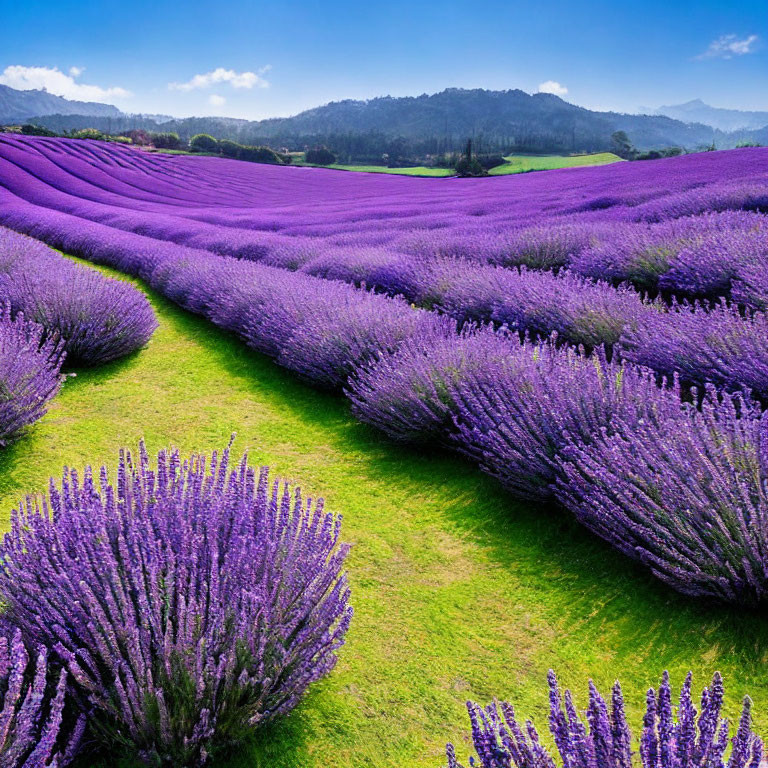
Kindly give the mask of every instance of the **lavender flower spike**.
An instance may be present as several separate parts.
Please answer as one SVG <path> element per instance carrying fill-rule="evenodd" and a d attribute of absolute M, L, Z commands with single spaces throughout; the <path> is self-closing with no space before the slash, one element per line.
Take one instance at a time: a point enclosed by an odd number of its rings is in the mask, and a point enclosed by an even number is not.
<path fill-rule="evenodd" d="M 332 670 L 351 618 L 346 575 L 341 571 L 348 547 L 339 544 L 340 519 L 324 511 L 322 501 L 313 501 L 271 479 L 266 468 L 257 473 L 244 459 L 230 468 L 229 451 L 182 460 L 177 452 L 161 452 L 152 464 L 142 444 L 136 463 L 128 452 L 121 452 L 115 485 L 110 484 L 105 467 L 96 478 L 89 467 L 83 475 L 66 469 L 60 487 L 52 482 L 48 498 L 28 499 L 12 516 L 12 527 L 0 547 L 0 593 L 9 617 L 31 641 L 50 648 L 69 674 L 92 711 L 92 730 L 105 746 L 130 752 L 152 765 L 196 768 L 212 756 L 239 743 L 255 727 L 291 711 L 311 684 Z"/>
<path fill-rule="evenodd" d="M 558 763 L 541 745 L 534 726 L 527 722 L 525 735 L 511 705 L 495 703 L 484 709 L 469 701 L 467 705 L 472 725 L 472 740 L 482 768 L 632 768 L 631 735 L 625 719 L 623 697 L 618 683 L 613 687 L 611 711 L 596 687 L 590 682 L 586 724 L 580 719 L 569 690 L 565 692 L 565 713 L 555 674 L 550 671 L 550 729 L 562 762 Z M 762 755 L 762 741 L 752 732 L 751 701 L 745 697 L 738 729 L 732 739 L 732 748 L 727 764 L 724 757 L 727 745 L 728 721 L 721 718 L 722 696 L 722 679 L 716 672 L 711 687 L 703 692 L 700 719 L 695 721 L 696 711 L 691 702 L 691 677 L 690 672 L 682 688 L 676 721 L 673 715 L 668 675 L 665 671 L 658 697 L 652 688 L 648 692 L 639 752 L 641 768 L 758 768 Z M 447 748 L 448 768 L 463 768 L 456 758 L 454 746 L 449 744 Z M 721 735 L 716 741 L 712 737 L 716 728 Z M 470 758 L 470 766 L 479 766 L 474 758 Z"/>

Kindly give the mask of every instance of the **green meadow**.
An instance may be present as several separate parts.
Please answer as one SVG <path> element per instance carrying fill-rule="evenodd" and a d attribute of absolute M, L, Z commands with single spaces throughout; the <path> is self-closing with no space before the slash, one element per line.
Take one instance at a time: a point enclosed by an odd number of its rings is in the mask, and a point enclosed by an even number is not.
<path fill-rule="evenodd" d="M 576 167 L 595 166 L 604 165 L 616 162 L 623 162 L 622 158 L 610 152 L 581 155 L 511 155 L 505 157 L 506 163 L 490 170 L 489 175 L 493 176 L 514 174 L 534 171 Z M 327 167 L 339 170 L 414 176 L 446 177 L 455 175 L 454 169 L 421 166 L 400 168 L 392 168 L 380 165 L 357 165 L 335 164 Z"/>
<path fill-rule="evenodd" d="M 618 156 L 609 152 L 569 156 L 555 155 L 514 155 L 506 156 L 507 163 L 490 170 L 488 175 L 504 175 L 543 170 L 551 170 L 563 168 L 579 167 L 604 165 L 624 161 Z"/>
<path fill-rule="evenodd" d="M 152 452 L 170 443 L 186 454 L 223 447 L 234 432 L 236 453 L 247 449 L 253 462 L 271 465 L 277 474 L 326 499 L 330 508 L 344 515 L 343 537 L 354 545 L 348 561 L 355 617 L 336 669 L 314 688 L 290 716 L 257 732 L 249 746 L 213 768 L 441 768 L 445 741 L 453 740 L 463 761 L 469 753 L 465 701 L 508 697 L 522 716 L 530 716 L 546 731 L 548 668 L 553 667 L 584 703 L 587 678 L 606 689 L 620 673 L 633 725 L 638 723 L 646 689 L 668 668 L 676 685 L 691 668 L 697 692 L 717 669 L 725 675 L 729 715 L 735 715 L 739 700 L 748 690 L 755 699 L 758 730 L 766 730 L 768 706 L 768 616 L 714 605 L 678 595 L 555 509 L 516 502 L 493 480 L 456 455 L 392 445 L 373 430 L 354 421 L 344 398 L 315 391 L 232 337 L 147 290 L 161 324 L 147 348 L 126 359 L 70 377 L 46 416 L 0 456 L 0 523 L 7 528 L 10 510 L 25 493 L 43 491 L 65 461 L 71 466 L 115 464 L 120 446 L 135 447 L 143 437 Z"/>

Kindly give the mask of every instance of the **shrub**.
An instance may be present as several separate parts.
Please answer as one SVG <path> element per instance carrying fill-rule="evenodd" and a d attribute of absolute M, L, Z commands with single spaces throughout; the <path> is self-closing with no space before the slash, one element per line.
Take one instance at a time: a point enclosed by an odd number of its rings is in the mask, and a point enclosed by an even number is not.
<path fill-rule="evenodd" d="M 735 390 L 747 388 L 762 398 L 768 396 L 768 347 L 764 341 L 768 336 L 768 316 L 759 312 L 743 318 L 737 308 L 722 301 L 714 306 L 703 304 L 674 304 L 669 312 L 648 312 L 636 323 L 626 326 L 621 336 L 619 347 L 622 357 L 666 375 L 677 373 L 688 383 L 710 382 L 718 386 Z"/>
<path fill-rule="evenodd" d="M 348 547 L 339 545 L 340 520 L 323 511 L 323 506 L 271 481 L 266 467 L 257 475 L 244 458 L 230 470 L 228 452 L 182 460 L 177 453 L 161 452 L 152 467 L 142 445 L 138 463 L 121 451 L 116 486 L 109 485 L 106 468 L 95 479 L 89 468 L 82 477 L 66 469 L 60 490 L 52 483 L 49 497 L 42 502 L 30 499 L 12 515 L 12 528 L 0 548 L 0 592 L 10 618 L 32 642 L 51 647 L 92 709 L 92 729 L 102 743 L 134 754 L 151 764 L 179 767 L 202 765 L 211 756 L 237 744 L 254 728 L 292 710 L 309 685 L 331 671 L 351 618 L 346 577 L 340 572 Z"/>
<path fill-rule="evenodd" d="M 180 148 L 182 143 L 178 134 L 171 132 L 150 132 L 149 137 L 152 144 L 155 148 L 162 149 L 170 149 L 174 150 Z"/>
<path fill-rule="evenodd" d="M 71 138 L 78 139 L 101 140 L 105 138 L 104 134 L 100 131 L 94 128 L 84 128 L 72 132 L 70 135 Z"/>
<path fill-rule="evenodd" d="M 766 450 L 767 415 L 741 396 L 719 398 L 711 389 L 704 399 L 701 412 L 687 409 L 653 424 L 640 419 L 628 420 L 619 414 L 614 420 L 611 433 L 597 433 L 586 446 L 573 435 L 559 457 L 561 476 L 557 496 L 578 520 L 624 553 L 646 564 L 655 575 L 685 594 L 710 596 L 723 600 L 751 603 L 765 600 L 768 595 L 768 543 L 764 521 L 768 519 L 768 454 Z"/>
<path fill-rule="evenodd" d="M 393 352 L 415 334 L 436 332 L 440 329 L 451 329 L 455 326 L 452 322 L 428 312 L 414 310 L 403 301 L 373 294 L 361 294 L 352 290 L 338 292 L 337 300 L 316 302 L 293 334 L 287 340 L 278 358 L 280 364 L 298 373 L 318 385 L 329 388 L 340 388 L 357 369 L 381 355 Z"/>
<path fill-rule="evenodd" d="M 142 129 L 127 130 L 124 135 L 129 138 L 130 138 L 133 144 L 139 146 L 148 146 L 152 143 L 148 132 Z"/>
<path fill-rule="evenodd" d="M 487 171 L 493 168 L 503 165 L 507 163 L 506 159 L 500 155 L 490 155 L 478 155 L 476 158 L 482 169 Z"/>
<path fill-rule="evenodd" d="M 458 176 L 463 177 L 478 177 L 487 175 L 485 170 L 477 158 L 473 158 L 461 157 L 457 162 L 455 166 L 455 170 Z"/>
<path fill-rule="evenodd" d="M 57 133 L 44 127 L 32 124 L 25 124 L 21 126 L 21 133 L 25 135 L 48 137 L 56 137 Z"/>
<path fill-rule="evenodd" d="M 437 308 L 460 321 L 495 322 L 516 330 L 545 336 L 554 331 L 565 341 L 590 347 L 615 344 L 626 327 L 635 327 L 647 314 L 662 315 L 656 308 L 643 303 L 640 296 L 633 291 L 616 289 L 606 283 L 594 283 L 568 273 L 555 274 L 522 269 L 514 270 L 475 264 L 462 260 L 444 259 L 412 270 L 414 286 L 409 294 L 420 303 Z"/>
<path fill-rule="evenodd" d="M 108 134 L 103 136 L 103 140 L 115 143 L 126 145 L 130 145 L 134 143 L 131 138 L 126 136 L 116 135 L 110 135 Z"/>
<path fill-rule="evenodd" d="M 640 761 L 643 768 L 725 768 L 725 753 L 729 744 L 727 720 L 721 718 L 724 692 L 721 675 L 715 672 L 710 687 L 703 690 L 698 714 L 691 695 L 692 676 L 689 672 L 681 691 L 675 719 L 669 675 L 665 672 L 658 693 L 651 688 L 646 694 L 646 708 L 640 740 Z M 569 768 L 630 768 L 634 765 L 631 733 L 626 720 L 622 690 L 618 682 L 613 685 L 610 706 L 590 680 L 586 724 L 579 715 L 570 691 L 566 690 L 563 702 L 555 675 L 551 670 L 548 677 L 550 705 L 549 728 L 563 765 Z M 511 703 L 492 704 L 484 709 L 473 703 L 467 702 L 474 746 L 480 760 L 480 768 L 555 768 L 555 759 L 541 742 L 537 731 L 530 721 L 521 726 Z M 758 768 L 762 755 L 762 742 L 751 730 L 751 700 L 745 696 L 739 725 L 730 741 L 732 748 L 727 768 Z M 456 759 L 454 746 L 447 746 L 448 768 L 463 768 Z M 478 765 L 471 757 L 469 765 Z"/>
<path fill-rule="evenodd" d="M 276 152 L 270 148 L 265 146 L 242 146 L 239 151 L 237 156 L 240 160 L 259 163 L 276 164 L 281 164 L 280 156 Z"/>
<path fill-rule="evenodd" d="M 189 140 L 190 149 L 194 151 L 214 153 L 218 151 L 219 147 L 219 142 L 213 137 L 207 134 L 197 134 Z"/>
<path fill-rule="evenodd" d="M 450 438 L 455 432 L 454 422 L 458 412 L 455 393 L 464 380 L 470 379 L 478 387 L 494 382 L 486 380 L 485 373 L 495 376 L 499 365 L 513 357 L 520 341 L 487 328 L 469 329 L 458 335 L 454 333 L 420 334 L 407 342 L 393 354 L 382 356 L 358 372 L 349 385 L 347 394 L 352 402 L 352 412 L 359 420 L 377 427 L 394 440 L 406 442 L 418 441 L 428 443 L 434 441 L 454 445 Z"/>
<path fill-rule="evenodd" d="M 19 313 L 12 320 L 9 306 L 0 307 L 0 447 L 5 446 L 19 435 L 22 429 L 45 415 L 47 402 L 57 393 L 63 380 L 60 371 L 63 360 L 61 343 L 51 336 L 44 340 L 45 331 L 41 326 L 25 321 L 23 314 Z"/>
<path fill-rule="evenodd" d="M 518 345 L 508 359 L 491 360 L 459 378 L 451 393 L 457 409 L 455 438 L 458 449 L 478 461 L 482 469 L 498 479 L 511 491 L 522 498 L 543 499 L 553 496 L 553 484 L 561 469 L 557 461 L 569 438 L 587 444 L 605 429 L 618 429 L 618 416 L 625 414 L 629 423 L 637 419 L 652 425 L 664 420 L 670 410 L 674 415 L 680 410 L 679 393 L 657 387 L 652 373 L 635 367 L 608 363 L 601 349 L 588 358 L 573 348 L 557 348 L 554 338 L 547 343 Z"/>
<path fill-rule="evenodd" d="M 0 231 L 0 293 L 9 304 L 12 313 L 23 312 L 26 318 L 40 324 L 48 334 L 62 338 L 69 364 L 98 365 L 126 355 L 146 345 L 157 325 L 154 313 L 145 295 L 128 283 L 105 277 L 91 268 L 78 265 L 63 258 L 38 242 L 12 232 Z"/>
<path fill-rule="evenodd" d="M 661 290 L 671 294 L 702 298 L 723 296 L 729 293 L 732 281 L 743 265 L 768 262 L 768 231 L 764 216 L 735 210 L 721 213 L 675 219 L 655 224 L 620 224 L 591 247 L 583 250 L 572 262 L 572 269 L 585 276 L 617 283 L 628 281 L 642 290 Z"/>
<path fill-rule="evenodd" d="M 218 141 L 218 149 L 224 157 L 237 158 L 239 153 L 243 148 L 241 144 L 227 139 L 222 139 Z"/>
<path fill-rule="evenodd" d="M 326 147 L 322 146 L 309 149 L 305 154 L 305 162 L 316 165 L 323 165 L 323 166 L 335 164 L 338 161 L 336 155 Z"/>
<path fill-rule="evenodd" d="M 39 647 L 32 661 L 19 631 L 5 624 L 0 631 L 0 759 L 3 768 L 62 768 L 69 765 L 78 752 L 85 725 L 85 716 L 73 714 L 77 709 L 68 700 L 67 673 L 63 670 L 56 671 L 49 663 L 49 651 Z"/>

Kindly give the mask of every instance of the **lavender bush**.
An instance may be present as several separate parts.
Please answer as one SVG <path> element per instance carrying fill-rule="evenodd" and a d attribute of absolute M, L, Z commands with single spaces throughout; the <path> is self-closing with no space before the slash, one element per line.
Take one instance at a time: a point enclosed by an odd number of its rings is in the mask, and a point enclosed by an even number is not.
<path fill-rule="evenodd" d="M 142 446 L 137 464 L 124 452 L 120 456 L 116 485 L 110 485 L 104 467 L 96 479 L 88 468 L 82 477 L 66 469 L 60 488 L 52 482 L 47 499 L 29 499 L 13 514 L 11 529 L 0 548 L 0 591 L 9 618 L 31 641 L 49 647 L 70 675 L 93 712 L 91 727 L 104 743 L 131 751 L 152 765 L 199 766 L 211 755 L 239 743 L 254 727 L 292 710 L 308 686 L 331 670 L 350 621 L 346 576 L 340 571 L 348 548 L 339 544 L 340 520 L 323 511 L 322 501 L 314 502 L 270 479 L 266 467 L 257 474 L 245 459 L 230 469 L 229 451 L 182 461 L 177 453 L 160 452 L 154 466 Z"/>
<path fill-rule="evenodd" d="M 589 358 L 574 348 L 559 347 L 553 338 L 549 343 L 520 345 L 508 359 L 492 360 L 463 376 L 452 389 L 451 396 L 456 405 L 456 433 L 454 438 L 459 450 L 475 459 L 486 472 L 499 479 L 510 491 L 523 498 L 542 499 L 552 496 L 552 485 L 559 471 L 558 457 L 569 436 L 577 436 L 585 444 L 607 427 L 614 430 L 619 414 L 625 414 L 628 420 L 642 420 L 652 426 L 680 410 L 677 388 L 658 388 L 650 371 L 608 362 L 600 349 Z"/>
<path fill-rule="evenodd" d="M 359 420 L 377 427 L 394 440 L 405 442 L 418 441 L 426 443 L 436 441 L 456 447 L 451 437 L 455 434 L 454 421 L 459 410 L 453 394 L 465 379 L 471 378 L 474 386 L 492 386 L 499 367 L 506 361 L 510 366 L 520 344 L 518 338 L 485 327 L 465 329 L 461 334 L 422 333 L 412 338 L 393 354 L 383 355 L 366 367 L 361 367 L 348 386 L 346 393 L 352 403 L 352 412 Z"/>
<path fill-rule="evenodd" d="M 647 312 L 639 323 L 625 326 L 619 345 L 620 355 L 625 359 L 650 368 L 667 375 L 678 373 L 686 382 L 702 384 L 708 382 L 730 389 L 749 389 L 762 398 L 768 395 L 768 318 L 763 312 L 743 317 L 736 306 L 721 302 L 713 306 L 701 304 L 675 304 L 667 314 Z"/>
<path fill-rule="evenodd" d="M 61 343 L 52 337 L 44 338 L 44 329 L 39 325 L 27 322 L 21 312 L 12 320 L 9 306 L 0 306 L 0 448 L 17 437 L 22 430 L 45 414 L 47 404 L 58 392 L 63 380 L 60 370 L 64 357 Z"/>
<path fill-rule="evenodd" d="M 13 313 L 20 312 L 63 340 L 69 365 L 98 365 L 126 355 L 145 345 L 157 326 L 152 308 L 143 293 L 127 283 L 105 277 L 93 270 L 70 262 L 34 240 L 6 230 L 0 230 L 0 298 L 9 303 Z"/>
<path fill-rule="evenodd" d="M 730 295 L 732 282 L 742 269 L 756 263 L 765 266 L 768 261 L 768 230 L 765 216 L 740 211 L 673 219 L 654 224 L 630 223 L 618 224 L 594 245 L 583 250 L 571 263 L 572 270 L 587 277 L 619 283 L 626 281 L 643 290 L 660 290 L 670 294 L 695 298 L 712 298 Z"/>
<path fill-rule="evenodd" d="M 763 744 L 751 730 L 751 700 L 745 696 L 739 724 L 729 740 L 729 722 L 721 717 L 724 692 L 721 675 L 715 672 L 710 687 L 703 690 L 698 712 L 692 698 L 692 677 L 689 673 L 681 690 L 676 713 L 668 673 L 664 673 L 658 692 L 648 689 L 640 739 L 639 761 L 635 761 L 630 730 L 626 720 L 622 691 L 618 682 L 613 686 L 609 704 L 590 680 L 586 723 L 579 715 L 571 692 L 566 690 L 563 698 L 554 673 L 550 670 L 548 677 L 550 705 L 549 727 L 563 768 L 631 768 L 634 764 L 647 768 L 757 768 L 761 763 Z M 468 701 L 473 743 L 482 768 L 556 768 L 556 759 L 540 740 L 538 732 L 531 722 L 519 723 L 514 708 L 508 703 L 494 703 L 485 708 Z M 463 768 L 456 758 L 453 745 L 447 745 L 448 768 Z M 469 765 L 477 765 L 472 757 Z M 731 749 L 726 761 L 729 742 Z"/>
<path fill-rule="evenodd" d="M 563 475 L 557 495 L 578 520 L 626 554 L 645 563 L 655 575 L 684 593 L 747 603 L 765 600 L 768 593 L 768 446 L 766 440 L 768 422 L 757 405 L 738 395 L 721 398 L 710 388 L 699 412 L 692 408 L 670 413 L 660 423 L 616 418 L 612 432 L 593 435 L 588 445 L 571 438 L 559 461 Z"/>
<path fill-rule="evenodd" d="M 284 344 L 278 362 L 318 385 L 330 388 L 340 388 L 354 372 L 378 356 L 394 352 L 405 342 L 416 335 L 450 336 L 455 325 L 447 319 L 428 312 L 413 309 L 404 302 L 373 294 L 364 294 L 364 298 L 347 291 L 334 303 L 324 301 L 316 303 L 303 322 Z"/>
<path fill-rule="evenodd" d="M 22 639 L 22 633 L 5 624 L 0 633 L 0 764 L 5 768 L 63 768 L 71 763 L 78 751 L 85 726 L 85 716 L 76 714 L 77 709 L 69 699 L 66 671 L 54 669 L 49 663 L 49 652 L 41 647 L 32 659 Z"/>

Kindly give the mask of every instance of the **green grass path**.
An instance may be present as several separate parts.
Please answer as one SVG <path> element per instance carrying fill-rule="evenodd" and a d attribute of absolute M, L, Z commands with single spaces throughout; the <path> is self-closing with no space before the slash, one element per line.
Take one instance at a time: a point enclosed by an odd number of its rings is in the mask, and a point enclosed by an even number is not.
<path fill-rule="evenodd" d="M 151 452 L 170 443 L 189 453 L 222 447 L 235 430 L 237 452 L 247 447 L 254 461 L 269 464 L 344 515 L 344 538 L 354 544 L 348 563 L 356 615 L 338 666 L 288 718 L 262 731 L 241 755 L 225 763 L 234 768 L 439 768 L 445 741 L 455 740 L 462 760 L 467 757 L 465 698 L 488 702 L 494 695 L 512 698 L 520 714 L 531 715 L 546 729 L 546 669 L 554 666 L 565 684 L 576 686 L 582 702 L 587 677 L 606 687 L 620 675 L 635 723 L 646 688 L 668 667 L 676 684 L 693 668 L 697 691 L 716 668 L 725 674 L 730 712 L 747 690 L 755 697 L 759 724 L 768 727 L 768 622 L 765 615 L 702 605 L 672 592 L 567 519 L 563 512 L 518 504 L 461 458 L 431 451 L 395 447 L 353 419 L 343 398 L 316 392 L 230 336 L 150 293 L 161 324 L 148 348 L 125 360 L 71 378 L 47 414 L 20 442 L 0 454 L 0 526 L 7 527 L 8 512 L 23 492 L 44 490 L 48 476 L 59 474 L 62 465 L 115 464 L 119 446 L 135 446 L 143 435 Z"/>

